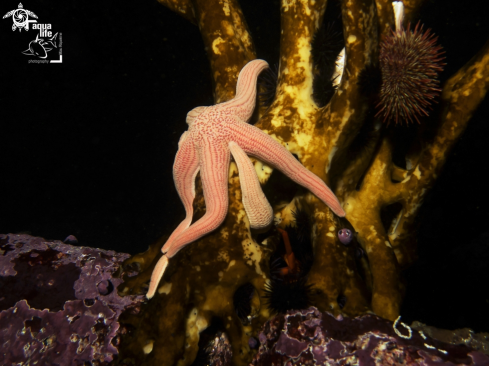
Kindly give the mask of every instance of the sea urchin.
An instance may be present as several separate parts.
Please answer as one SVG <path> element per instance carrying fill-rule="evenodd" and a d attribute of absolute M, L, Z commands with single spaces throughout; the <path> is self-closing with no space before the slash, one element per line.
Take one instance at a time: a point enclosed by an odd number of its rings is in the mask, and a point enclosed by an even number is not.
<path fill-rule="evenodd" d="M 307 308 L 310 304 L 312 285 L 307 283 L 307 275 L 311 268 L 313 261 L 313 252 L 311 236 L 312 229 L 311 222 L 307 213 L 300 209 L 293 213 L 295 221 L 295 226 L 288 226 L 283 229 L 277 228 L 280 234 L 280 242 L 276 251 L 270 256 L 270 281 L 265 285 L 264 292 L 265 303 L 270 311 L 274 313 L 284 313 L 289 310 L 295 309 L 295 310 Z"/>
<path fill-rule="evenodd" d="M 380 64 L 382 76 L 382 83 L 380 91 L 380 101 L 377 106 L 378 110 L 376 116 L 382 116 L 384 121 L 388 123 L 392 120 L 396 123 L 419 121 L 420 116 L 427 116 L 433 99 L 440 94 L 439 82 L 436 77 L 443 69 L 443 64 L 442 48 L 436 44 L 437 37 L 428 30 L 423 33 L 423 26 L 418 23 L 412 32 L 409 24 L 406 30 L 401 26 L 390 35 L 383 39 L 380 52 Z"/>

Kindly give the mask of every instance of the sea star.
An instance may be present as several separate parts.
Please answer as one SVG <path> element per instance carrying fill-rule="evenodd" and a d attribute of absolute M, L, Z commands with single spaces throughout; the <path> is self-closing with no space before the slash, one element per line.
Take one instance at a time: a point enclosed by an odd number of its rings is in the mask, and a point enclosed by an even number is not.
<path fill-rule="evenodd" d="M 230 101 L 207 107 L 196 107 L 187 114 L 188 129 L 181 137 L 173 168 L 174 179 L 177 190 L 186 210 L 186 217 L 175 230 L 162 248 L 163 255 L 158 262 L 153 271 L 147 295 L 148 300 L 153 297 L 157 286 L 168 264 L 168 260 L 184 247 L 219 227 L 224 220 L 228 210 L 228 175 L 231 153 L 237 165 L 242 191 L 242 201 L 252 229 L 267 227 L 273 219 L 273 211 L 262 191 L 257 175 L 251 162 L 247 155 L 253 156 L 267 163 L 281 171 L 292 180 L 308 189 L 332 209 L 334 213 L 341 217 L 346 216 L 337 198 L 321 179 L 304 167 L 284 146 L 256 127 L 247 123 L 253 112 L 255 105 L 257 76 L 269 65 L 266 61 L 257 59 L 250 62 L 241 70 L 238 78 L 236 96 Z M 192 204 L 195 196 L 195 178 L 200 169 L 206 212 L 203 217 L 192 225 L 193 208 Z"/>

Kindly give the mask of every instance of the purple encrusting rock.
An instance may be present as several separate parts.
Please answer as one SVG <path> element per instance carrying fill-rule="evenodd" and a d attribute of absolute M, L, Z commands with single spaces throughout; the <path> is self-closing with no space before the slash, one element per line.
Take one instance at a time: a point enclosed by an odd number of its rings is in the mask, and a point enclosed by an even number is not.
<path fill-rule="evenodd" d="M 125 259 L 129 258 L 128 254 L 86 247 L 78 247 L 66 244 L 60 241 L 47 241 L 41 238 L 27 235 L 7 234 L 0 237 L 0 365 L 22 364 L 27 365 L 107 365 L 118 352 L 117 348 L 119 327 L 118 318 L 123 311 L 130 309 L 137 310 L 145 296 L 130 296 L 120 297 L 115 289 L 124 281 L 113 276 Z"/>
<path fill-rule="evenodd" d="M 329 365 L 358 365 L 363 366 L 392 365 L 441 365 L 466 365 L 489 366 L 489 356 L 462 345 L 453 345 L 435 340 L 398 322 L 396 328 L 402 336 L 397 335 L 392 322 L 373 315 L 366 315 L 354 318 L 335 317 L 329 313 L 321 313 L 314 307 L 299 311 L 290 311 L 285 314 L 278 315 L 265 323 L 259 338 L 261 344 L 257 354 L 253 359 L 252 366 L 277 365 Z"/>

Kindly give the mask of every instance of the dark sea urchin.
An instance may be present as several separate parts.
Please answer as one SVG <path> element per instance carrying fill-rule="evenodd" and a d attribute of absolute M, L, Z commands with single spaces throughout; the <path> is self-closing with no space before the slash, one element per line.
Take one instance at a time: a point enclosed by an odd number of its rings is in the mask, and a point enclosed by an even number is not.
<path fill-rule="evenodd" d="M 258 81 L 259 87 L 263 90 L 258 93 L 258 98 L 261 106 L 269 108 L 275 99 L 278 82 L 279 67 L 277 63 L 265 70 L 259 75 Z"/>
<path fill-rule="evenodd" d="M 251 314 L 252 310 L 251 305 L 251 301 L 255 291 L 254 286 L 250 283 L 246 283 L 239 287 L 235 292 L 233 296 L 233 304 L 237 315 L 243 324 L 248 324 L 250 320 L 248 319 Z"/>
<path fill-rule="evenodd" d="M 288 226 L 284 229 L 276 228 L 280 233 L 280 243 L 275 251 L 270 258 L 270 282 L 266 284 L 264 289 L 266 304 L 270 311 L 274 313 L 284 313 L 289 310 L 295 310 L 307 308 L 310 304 L 312 285 L 307 283 L 307 277 L 313 262 L 313 253 L 311 235 L 311 222 L 306 212 L 302 210 L 298 210 L 293 213 L 295 221 L 295 226 Z"/>
<path fill-rule="evenodd" d="M 388 123 L 393 120 L 397 123 L 416 121 L 420 123 L 419 117 L 427 115 L 434 98 L 440 94 L 439 82 L 436 77 L 443 69 L 443 52 L 441 46 L 436 44 L 438 38 L 429 29 L 423 33 L 423 26 L 418 22 L 414 30 L 410 30 L 410 25 L 405 29 L 401 27 L 383 39 L 380 52 L 380 64 L 382 76 L 382 83 L 380 91 L 377 116 L 383 117 L 383 121 Z"/>
<path fill-rule="evenodd" d="M 333 84 L 334 79 L 335 67 L 338 56 L 344 46 L 343 36 L 341 30 L 341 24 L 327 23 L 324 20 L 322 24 L 315 34 L 312 43 L 311 51 L 313 62 L 314 73 L 313 88 L 313 99 L 319 107 L 324 107 L 329 101 L 335 92 L 336 88 Z"/>

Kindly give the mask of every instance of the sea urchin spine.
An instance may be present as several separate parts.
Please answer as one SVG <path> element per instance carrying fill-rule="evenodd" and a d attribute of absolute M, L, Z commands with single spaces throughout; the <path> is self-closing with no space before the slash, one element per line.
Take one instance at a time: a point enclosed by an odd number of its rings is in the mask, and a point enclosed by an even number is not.
<path fill-rule="evenodd" d="M 311 237 L 311 222 L 306 212 L 301 209 L 293 213 L 295 221 L 295 227 L 288 226 L 284 229 L 277 228 L 280 234 L 281 240 L 279 246 L 275 252 L 270 258 L 270 281 L 266 284 L 264 289 L 266 304 L 269 310 L 274 313 L 284 313 L 289 310 L 294 309 L 302 309 L 306 308 L 310 305 L 311 289 L 312 285 L 307 283 L 307 275 L 312 265 L 313 259 L 313 253 Z"/>
<path fill-rule="evenodd" d="M 396 12 L 396 31 L 383 39 L 380 52 L 380 63 L 382 75 L 382 83 L 380 93 L 380 101 L 377 106 L 378 110 L 376 116 L 382 116 L 384 121 L 388 123 L 393 119 L 396 123 L 420 121 L 419 117 L 428 115 L 428 110 L 435 97 L 439 95 L 441 91 L 437 78 L 439 73 L 443 71 L 444 59 L 442 48 L 436 44 L 438 38 L 429 29 L 423 33 L 423 26 L 418 23 L 412 31 L 409 24 L 406 30 L 402 26 L 403 11 L 401 2 L 401 10 Z"/>

